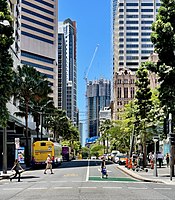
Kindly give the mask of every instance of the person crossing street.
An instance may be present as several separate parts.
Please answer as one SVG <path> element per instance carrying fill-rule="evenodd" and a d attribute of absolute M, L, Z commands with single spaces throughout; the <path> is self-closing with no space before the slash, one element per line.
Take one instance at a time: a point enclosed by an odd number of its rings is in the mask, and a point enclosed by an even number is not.
<path fill-rule="evenodd" d="M 51 173 L 52 174 L 53 174 L 52 167 L 52 161 L 51 156 L 49 153 L 48 156 L 46 160 L 46 167 L 44 171 L 44 174 L 47 174 L 47 170 L 50 169 Z"/>

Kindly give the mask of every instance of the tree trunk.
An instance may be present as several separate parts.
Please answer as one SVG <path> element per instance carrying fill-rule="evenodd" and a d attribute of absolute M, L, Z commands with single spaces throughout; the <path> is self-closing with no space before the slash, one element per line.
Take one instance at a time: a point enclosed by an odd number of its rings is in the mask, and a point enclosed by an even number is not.
<path fill-rule="evenodd" d="M 29 148 L 28 133 L 28 100 L 26 103 L 26 113 L 25 118 L 26 132 L 26 141 L 25 156 L 25 162 L 26 166 L 29 166 L 30 164 L 29 152 Z"/>
<path fill-rule="evenodd" d="M 145 169 L 147 160 L 146 161 L 147 156 L 146 153 L 147 155 L 146 144 L 146 134 L 144 131 L 143 142 L 143 166 Z"/>

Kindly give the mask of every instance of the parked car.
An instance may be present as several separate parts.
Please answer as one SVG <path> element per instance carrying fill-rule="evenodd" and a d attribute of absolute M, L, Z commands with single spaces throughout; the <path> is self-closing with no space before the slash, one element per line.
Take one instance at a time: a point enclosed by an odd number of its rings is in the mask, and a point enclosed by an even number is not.
<path fill-rule="evenodd" d="M 97 159 L 96 156 L 91 156 L 92 161 L 93 159 Z"/>
<path fill-rule="evenodd" d="M 115 157 L 115 161 L 113 161 L 117 164 L 121 165 L 125 165 L 126 163 L 127 156 L 124 154 L 117 154 Z"/>

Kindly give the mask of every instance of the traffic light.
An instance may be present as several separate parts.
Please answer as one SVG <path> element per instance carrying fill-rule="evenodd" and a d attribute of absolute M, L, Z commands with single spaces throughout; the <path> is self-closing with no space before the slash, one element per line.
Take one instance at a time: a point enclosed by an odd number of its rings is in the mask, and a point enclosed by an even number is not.
<path fill-rule="evenodd" d="M 171 145 L 175 145 L 175 134 L 173 133 L 170 134 L 170 139 Z"/>

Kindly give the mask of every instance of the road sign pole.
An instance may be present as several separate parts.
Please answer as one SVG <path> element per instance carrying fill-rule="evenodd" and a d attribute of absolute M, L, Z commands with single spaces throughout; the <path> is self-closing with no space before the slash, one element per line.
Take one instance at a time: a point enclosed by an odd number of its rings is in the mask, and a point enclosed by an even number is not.
<path fill-rule="evenodd" d="M 168 118 L 169 126 L 169 144 L 171 145 L 170 152 L 170 179 L 172 182 L 172 178 L 174 173 L 174 161 L 173 163 L 174 155 L 173 157 L 174 153 L 174 145 L 172 145 L 172 137 L 171 139 L 172 132 L 171 127 L 172 123 L 171 125 L 172 118 L 172 114 L 170 112 L 169 115 L 169 120 Z"/>
<path fill-rule="evenodd" d="M 5 128 L 7 127 L 3 128 L 3 173 L 6 174 L 7 172 L 7 128 Z"/>

